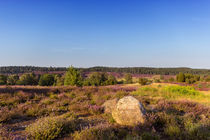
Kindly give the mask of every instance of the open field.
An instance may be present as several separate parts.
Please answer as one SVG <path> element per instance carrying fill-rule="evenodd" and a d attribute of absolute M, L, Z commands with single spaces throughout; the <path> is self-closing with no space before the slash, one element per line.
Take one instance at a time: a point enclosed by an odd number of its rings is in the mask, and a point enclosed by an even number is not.
<path fill-rule="evenodd" d="M 209 91 L 198 91 L 191 87 L 184 86 L 180 86 L 173 84 L 156 83 L 151 85 L 143 86 L 136 84 L 90 87 L 68 87 L 70 86 L 54 87 L 26 86 L 0 86 L 0 139 L 82 139 L 146 139 L 210 139 L 210 95 Z M 103 112 L 102 104 L 109 99 L 120 98 L 128 95 L 131 95 L 140 101 L 144 106 L 147 112 L 146 117 L 146 123 L 131 127 L 118 125 L 112 117 L 111 114 L 107 114 Z"/>

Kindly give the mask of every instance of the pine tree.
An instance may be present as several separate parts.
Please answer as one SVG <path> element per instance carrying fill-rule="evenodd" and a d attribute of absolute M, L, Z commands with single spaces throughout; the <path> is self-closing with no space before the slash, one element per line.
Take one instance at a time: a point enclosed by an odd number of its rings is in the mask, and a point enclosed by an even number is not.
<path fill-rule="evenodd" d="M 67 72 L 66 72 L 64 81 L 64 85 L 69 86 L 67 85 L 76 86 L 82 86 L 82 78 L 80 72 L 71 66 L 72 67 L 68 68 Z"/>

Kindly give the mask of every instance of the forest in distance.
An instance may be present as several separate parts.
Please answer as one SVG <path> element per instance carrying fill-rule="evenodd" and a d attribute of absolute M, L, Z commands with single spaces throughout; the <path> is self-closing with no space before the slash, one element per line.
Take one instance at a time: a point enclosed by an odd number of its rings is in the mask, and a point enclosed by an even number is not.
<path fill-rule="evenodd" d="M 77 69 L 84 72 L 96 72 L 94 71 L 101 72 L 111 72 L 122 73 L 141 74 L 150 74 L 169 75 L 175 75 L 179 73 L 180 72 L 194 74 L 200 74 L 209 75 L 210 73 L 210 69 L 195 69 L 182 67 L 178 68 L 161 68 L 143 67 L 109 67 L 95 66 L 97 67 L 83 68 L 75 68 Z M 60 74 L 64 73 L 67 69 L 66 67 L 44 67 L 26 66 L 4 66 L 0 67 L 0 74 L 18 74 L 35 72 L 46 73 L 51 73 L 49 72 L 56 73 L 60 73 Z"/>

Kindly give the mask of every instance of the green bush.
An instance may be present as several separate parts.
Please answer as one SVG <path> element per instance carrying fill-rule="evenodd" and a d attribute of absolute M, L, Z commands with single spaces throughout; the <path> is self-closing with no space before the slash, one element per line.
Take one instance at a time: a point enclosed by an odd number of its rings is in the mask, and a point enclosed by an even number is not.
<path fill-rule="evenodd" d="M 54 86 L 60 86 L 64 85 L 64 76 L 62 76 L 58 74 L 56 76 L 55 74 L 54 81 Z"/>
<path fill-rule="evenodd" d="M 54 83 L 54 75 L 50 74 L 45 74 L 41 75 L 38 85 L 39 84 L 41 86 L 52 86 Z"/>
<path fill-rule="evenodd" d="M 0 75 L 0 85 L 6 85 L 7 83 L 7 76 L 3 75 Z"/>
<path fill-rule="evenodd" d="M 38 81 L 35 74 L 33 73 L 29 73 L 31 74 L 23 74 L 17 82 L 18 85 L 37 85 L 38 82 L 36 81 Z"/>
<path fill-rule="evenodd" d="M 148 81 L 148 79 L 144 78 L 139 78 L 139 84 L 143 85 L 147 85 Z"/>
<path fill-rule="evenodd" d="M 180 135 L 181 131 L 179 127 L 175 125 L 169 125 L 164 129 L 164 133 L 167 135 L 172 136 L 170 137 L 179 136 Z"/>
<path fill-rule="evenodd" d="M 117 84 L 117 80 L 116 79 L 113 75 L 109 75 L 106 73 L 95 72 L 93 73 L 89 76 L 89 77 L 84 80 L 83 85 L 86 86 L 92 86 L 90 85 L 95 86 L 100 86 L 113 85 Z"/>
<path fill-rule="evenodd" d="M 195 75 L 187 73 L 183 74 L 185 73 L 179 73 L 176 77 L 177 82 L 185 82 L 189 84 L 192 84 L 198 81 L 200 81 L 200 76 L 199 75 Z"/>
<path fill-rule="evenodd" d="M 38 119 L 36 122 L 30 125 L 26 128 L 26 132 L 29 134 L 29 138 L 31 139 L 40 140 L 52 140 L 57 138 L 65 133 L 69 132 L 74 131 L 75 127 L 76 127 L 75 122 L 75 120 L 69 120 L 63 117 L 46 117 L 44 118 Z"/>
<path fill-rule="evenodd" d="M 132 75 L 128 73 L 126 75 L 125 73 L 124 80 L 125 78 L 125 83 L 128 84 L 134 83 L 133 82 Z"/>
<path fill-rule="evenodd" d="M 19 79 L 19 76 L 17 75 L 11 75 L 9 76 L 8 76 L 7 80 L 7 84 L 10 85 L 15 85 Z"/>

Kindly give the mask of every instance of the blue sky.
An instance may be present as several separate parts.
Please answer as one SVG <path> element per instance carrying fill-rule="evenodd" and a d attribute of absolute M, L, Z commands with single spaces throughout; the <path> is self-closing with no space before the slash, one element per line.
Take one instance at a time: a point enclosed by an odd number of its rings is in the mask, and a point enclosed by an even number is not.
<path fill-rule="evenodd" d="M 168 67 L 210 68 L 210 7 L 210 0 L 0 0 L 0 66 L 20 65 L 47 66 L 68 66 L 72 65 L 78 67 L 105 66 L 115 66 L 119 67 L 130 66 Z"/>

